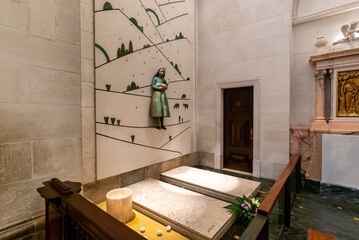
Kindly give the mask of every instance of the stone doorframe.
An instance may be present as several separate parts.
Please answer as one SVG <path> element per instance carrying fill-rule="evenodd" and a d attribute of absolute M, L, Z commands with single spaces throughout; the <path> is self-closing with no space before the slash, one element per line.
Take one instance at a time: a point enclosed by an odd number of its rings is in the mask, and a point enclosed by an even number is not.
<path fill-rule="evenodd" d="M 223 90 L 232 88 L 249 87 L 253 87 L 253 173 L 252 175 L 256 177 L 260 177 L 260 113 L 260 99 L 259 82 L 257 78 L 252 80 L 241 80 L 230 82 L 217 82 L 216 85 L 216 143 L 214 161 L 214 169 L 223 169 L 223 108 L 224 96 Z"/>

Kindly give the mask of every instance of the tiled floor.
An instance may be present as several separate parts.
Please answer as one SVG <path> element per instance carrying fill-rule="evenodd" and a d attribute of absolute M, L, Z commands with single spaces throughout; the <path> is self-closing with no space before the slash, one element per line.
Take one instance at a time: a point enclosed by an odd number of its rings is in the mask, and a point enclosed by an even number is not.
<path fill-rule="evenodd" d="M 311 228 L 334 235 L 339 239 L 348 240 L 354 240 L 359 239 L 359 202 L 353 201 L 355 198 L 345 198 L 345 195 L 336 195 L 332 197 L 322 194 L 322 195 L 310 193 L 306 191 L 303 191 L 297 195 L 291 214 L 291 228 L 285 229 L 284 230 L 282 239 L 289 240 L 302 240 L 306 239 L 308 229 Z M 356 199 L 359 199 L 359 195 L 357 195 Z"/>
<path fill-rule="evenodd" d="M 308 229 L 312 228 L 324 232 L 334 235 L 339 239 L 348 240 L 359 240 L 359 191 L 352 190 L 345 188 L 328 186 L 322 185 L 320 190 L 307 185 L 296 197 L 291 214 L 291 228 L 285 228 L 281 239 L 288 240 L 303 240 L 307 238 Z M 260 179 L 250 176 L 226 171 L 210 170 L 235 176 L 262 182 L 261 189 L 262 192 L 268 192 L 274 182 L 266 179 Z M 240 236 L 244 230 L 238 223 L 234 223 L 222 238 L 222 240 L 231 240 L 236 239 L 235 236 Z M 316 194 L 305 189 L 310 189 L 316 191 Z M 259 197 L 264 197 L 264 193 L 259 193 Z M 209 169 L 203 166 L 198 168 Z"/>

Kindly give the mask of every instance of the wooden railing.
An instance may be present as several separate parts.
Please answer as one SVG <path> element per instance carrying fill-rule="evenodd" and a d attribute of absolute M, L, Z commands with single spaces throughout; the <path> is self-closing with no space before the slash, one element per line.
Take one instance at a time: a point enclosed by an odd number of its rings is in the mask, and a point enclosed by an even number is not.
<path fill-rule="evenodd" d="M 300 154 L 295 154 L 290 160 L 287 166 L 282 172 L 280 176 L 271 189 L 261 204 L 258 209 L 258 215 L 254 218 L 241 237 L 241 240 L 253 240 L 257 239 L 264 240 L 269 240 L 269 218 L 273 208 L 279 199 L 281 195 L 280 194 L 283 190 L 283 206 L 283 223 L 285 227 L 290 227 L 290 219 L 291 205 L 295 198 L 296 194 L 300 191 L 301 185 L 301 158 Z M 292 187 L 294 187 L 294 196 L 291 196 L 292 191 Z M 294 180 L 295 185 L 291 185 L 292 181 L 290 180 Z"/>
<path fill-rule="evenodd" d="M 102 210 L 78 193 L 81 191 L 81 183 L 73 182 L 63 182 L 57 179 L 52 179 L 51 181 L 43 183 L 46 186 L 36 189 L 45 200 L 46 220 L 45 219 L 46 239 L 49 240 L 104 240 L 143 240 L 143 237 L 107 213 Z"/>

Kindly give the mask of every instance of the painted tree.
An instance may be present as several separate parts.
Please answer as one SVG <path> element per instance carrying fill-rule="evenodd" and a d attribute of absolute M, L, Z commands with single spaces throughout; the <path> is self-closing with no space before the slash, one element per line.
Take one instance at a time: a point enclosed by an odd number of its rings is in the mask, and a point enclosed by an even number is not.
<path fill-rule="evenodd" d="M 122 43 L 121 46 L 121 56 L 124 56 L 126 53 L 126 51 L 124 43 Z"/>
<path fill-rule="evenodd" d="M 132 53 L 133 51 L 133 45 L 131 40 L 129 43 L 129 53 Z"/>
<path fill-rule="evenodd" d="M 117 53 L 117 58 L 120 58 L 121 56 L 121 48 L 118 48 Z"/>
<path fill-rule="evenodd" d="M 103 5 L 103 10 L 112 10 L 113 8 L 112 6 L 109 2 L 105 2 L 104 7 Z"/>

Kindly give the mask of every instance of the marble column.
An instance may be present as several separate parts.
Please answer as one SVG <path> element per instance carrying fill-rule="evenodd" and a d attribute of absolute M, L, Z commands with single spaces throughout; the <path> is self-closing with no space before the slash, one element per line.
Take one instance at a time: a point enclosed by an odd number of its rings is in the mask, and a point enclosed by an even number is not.
<path fill-rule="evenodd" d="M 316 94 L 315 113 L 315 120 L 325 120 L 325 113 L 324 109 L 325 105 L 325 101 L 324 96 L 325 98 L 324 91 L 324 80 L 327 70 L 317 70 L 319 71 L 315 71 L 314 75 L 316 79 Z"/>

